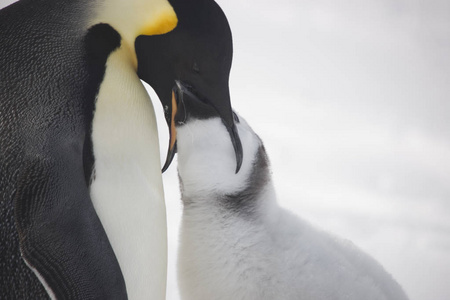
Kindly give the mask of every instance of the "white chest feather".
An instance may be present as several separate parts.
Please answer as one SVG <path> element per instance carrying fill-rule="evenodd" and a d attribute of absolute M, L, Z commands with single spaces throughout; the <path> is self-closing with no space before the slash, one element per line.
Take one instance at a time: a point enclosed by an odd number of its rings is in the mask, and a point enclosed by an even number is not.
<path fill-rule="evenodd" d="M 105 229 L 124 276 L 129 299 L 165 299 L 167 253 L 166 216 L 160 166 L 159 146 L 154 111 L 149 97 L 135 72 L 127 61 L 125 50 L 121 48 L 110 55 L 103 83 L 100 88 L 94 116 L 92 136 L 95 160 L 95 179 L 91 186 L 91 196 L 95 208 Z"/>

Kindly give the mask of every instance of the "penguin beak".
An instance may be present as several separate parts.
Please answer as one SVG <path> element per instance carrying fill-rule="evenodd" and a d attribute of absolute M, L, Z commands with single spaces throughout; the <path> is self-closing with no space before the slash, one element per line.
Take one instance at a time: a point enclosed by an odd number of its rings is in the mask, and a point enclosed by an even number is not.
<path fill-rule="evenodd" d="M 176 145 L 176 135 L 175 116 L 177 112 L 178 103 L 177 98 L 175 95 L 175 91 L 173 89 L 172 94 L 172 101 L 170 109 L 170 115 L 168 119 L 166 113 L 166 120 L 169 126 L 169 132 L 170 136 L 169 141 L 169 146 L 167 155 L 165 163 L 162 169 L 162 173 L 164 173 L 168 168 L 173 160 L 174 157 L 177 150 Z"/>
<path fill-rule="evenodd" d="M 170 114 L 166 114 L 166 120 L 169 125 L 170 131 L 170 136 L 169 147 L 166 161 L 162 169 L 162 172 L 166 171 L 170 165 L 176 152 L 176 127 L 182 125 L 191 118 L 198 118 L 200 119 L 216 117 L 220 117 L 228 132 L 235 152 L 236 160 L 236 168 L 235 172 L 238 173 L 241 167 L 243 159 L 243 154 L 242 145 L 234 121 L 231 122 L 231 126 L 227 125 L 228 122 L 222 116 L 223 114 L 209 101 L 202 97 L 196 95 L 195 90 L 178 80 L 176 80 L 176 84 L 172 90 L 172 100 L 170 108 L 171 112 Z"/>

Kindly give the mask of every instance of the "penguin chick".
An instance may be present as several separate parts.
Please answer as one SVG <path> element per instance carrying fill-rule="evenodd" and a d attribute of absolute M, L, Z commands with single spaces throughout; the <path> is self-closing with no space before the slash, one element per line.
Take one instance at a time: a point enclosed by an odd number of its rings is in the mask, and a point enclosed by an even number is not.
<path fill-rule="evenodd" d="M 184 100 L 179 103 L 175 119 L 177 131 L 178 168 L 183 206 L 178 264 L 178 276 L 181 299 L 186 300 L 260 300 L 264 299 L 339 300 L 401 300 L 408 299 L 399 284 L 373 259 L 355 247 L 351 242 L 339 239 L 311 225 L 278 206 L 271 178 L 268 158 L 261 139 L 257 136 L 243 118 L 235 115 L 235 122 L 243 148 L 243 160 L 241 170 L 235 175 L 235 153 L 226 128 L 218 115 L 214 117 L 214 110 L 207 110 L 205 102 L 185 95 Z"/>

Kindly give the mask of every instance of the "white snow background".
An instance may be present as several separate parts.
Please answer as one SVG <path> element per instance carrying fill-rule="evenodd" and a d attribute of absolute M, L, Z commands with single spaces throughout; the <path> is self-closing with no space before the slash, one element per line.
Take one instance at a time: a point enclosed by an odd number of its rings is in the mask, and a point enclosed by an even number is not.
<path fill-rule="evenodd" d="M 450 1 L 443 0 L 217 0 L 228 17 L 234 38 L 234 59 L 230 82 L 233 107 L 245 118 L 264 141 L 271 161 L 273 174 L 280 204 L 320 227 L 350 240 L 377 259 L 401 284 L 412 300 L 450 300 L 450 50 Z M 179 300 L 176 281 L 176 254 L 181 207 L 175 161 L 163 176 L 166 194 L 169 243 L 169 270 L 167 300 Z M 159 101 L 153 96 L 160 129 L 162 162 L 165 158 L 168 134 Z M 0 8 L 16 1 L 0 0 Z"/>

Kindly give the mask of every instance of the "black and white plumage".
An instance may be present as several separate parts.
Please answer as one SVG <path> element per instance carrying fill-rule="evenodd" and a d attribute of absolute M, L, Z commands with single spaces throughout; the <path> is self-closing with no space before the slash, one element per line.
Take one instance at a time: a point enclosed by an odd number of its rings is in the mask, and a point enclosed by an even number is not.
<path fill-rule="evenodd" d="M 228 133 L 219 116 L 198 116 L 198 111 L 205 111 L 205 103 L 187 96 L 179 104 L 179 111 L 176 116 L 177 132 L 178 168 L 183 206 L 178 264 L 180 293 L 182 300 L 223 300 L 227 299 L 246 300 L 280 299 L 299 300 L 406 300 L 407 296 L 391 276 L 373 259 L 355 247 L 351 242 L 341 239 L 313 226 L 277 205 L 275 190 L 272 184 L 268 158 L 262 142 L 242 117 L 235 116 L 236 125 L 243 147 L 243 160 L 240 172 L 235 174 L 235 155 Z"/>
<path fill-rule="evenodd" d="M 161 34 L 174 28 L 177 18 L 171 6 L 167 0 L 22 0 L 0 10 L 0 299 L 42 299 L 50 297 L 60 299 L 127 299 L 163 299 L 165 294 L 166 270 L 166 235 L 165 210 L 160 170 L 159 149 L 154 112 L 150 99 L 137 74 L 137 58 L 134 48 L 135 38 L 141 34 Z"/>

